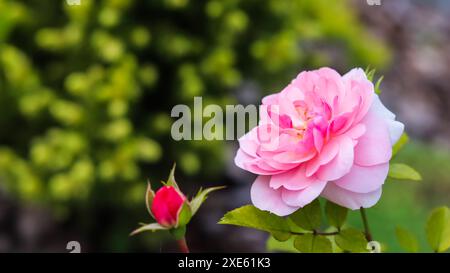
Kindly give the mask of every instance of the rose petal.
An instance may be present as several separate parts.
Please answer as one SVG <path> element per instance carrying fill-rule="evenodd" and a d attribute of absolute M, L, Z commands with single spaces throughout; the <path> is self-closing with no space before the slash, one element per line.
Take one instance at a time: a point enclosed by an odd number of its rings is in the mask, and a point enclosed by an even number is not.
<path fill-rule="evenodd" d="M 316 175 L 320 180 L 327 181 L 331 181 L 336 180 L 342 177 L 347 174 L 350 170 L 353 164 L 354 160 L 354 148 L 352 139 L 348 137 L 341 137 L 339 140 L 339 151 L 337 155 L 333 160 L 326 164 L 320 167 L 318 171 L 317 170 Z"/>
<path fill-rule="evenodd" d="M 260 144 L 259 144 L 257 136 L 257 129 L 256 127 L 251 130 L 251 131 L 239 138 L 239 145 L 242 150 L 249 155 L 255 157 L 257 157 L 256 152 Z"/>
<path fill-rule="evenodd" d="M 275 175 L 271 176 L 270 183 L 270 187 L 277 189 L 283 187 L 289 190 L 300 190 L 310 186 L 310 185 L 319 181 L 316 177 L 306 177 L 305 172 L 305 167 L 303 166 L 290 171 Z"/>
<path fill-rule="evenodd" d="M 399 140 L 404 131 L 404 124 L 400 122 L 392 120 L 387 120 L 387 123 L 390 137 L 391 143 L 393 146 Z"/>
<path fill-rule="evenodd" d="M 282 188 L 282 195 L 281 195 L 283 200 L 287 205 L 303 207 L 311 202 L 319 196 L 327 183 L 326 181 L 316 181 L 309 186 L 302 190 L 295 191 L 286 189 L 287 188 Z"/>
<path fill-rule="evenodd" d="M 237 152 L 235 157 L 234 160 L 235 165 L 245 170 L 247 170 L 245 164 L 247 163 L 256 162 L 257 159 L 253 157 L 252 157 L 246 153 L 240 148 Z"/>
<path fill-rule="evenodd" d="M 375 112 L 378 117 L 386 119 L 394 120 L 396 116 L 384 106 L 379 97 L 376 93 L 374 96 L 374 97 L 370 110 Z"/>
<path fill-rule="evenodd" d="M 330 140 L 330 142 L 325 145 L 322 150 L 320 154 L 319 154 L 312 160 L 307 163 L 306 168 L 306 176 L 310 176 L 317 172 L 320 166 L 328 163 L 334 158 L 335 158 L 338 153 L 339 149 L 339 139 L 335 138 L 335 139 Z"/>
<path fill-rule="evenodd" d="M 300 207 L 295 207 L 285 204 L 281 197 L 281 190 L 276 190 L 269 187 L 270 176 L 258 176 L 251 188 L 251 199 L 254 206 L 262 210 L 268 211 L 273 213 L 279 216 L 285 216 L 290 214 L 296 211 Z"/>
<path fill-rule="evenodd" d="M 313 134 L 314 144 L 317 151 L 320 152 L 323 146 L 324 142 L 324 138 L 321 132 L 315 128 L 313 128 Z"/>
<path fill-rule="evenodd" d="M 344 134 L 346 135 L 353 139 L 357 139 L 363 135 L 366 131 L 366 127 L 365 125 L 360 123 L 353 127 L 348 131 Z"/>
<path fill-rule="evenodd" d="M 354 210 L 361 208 L 361 207 L 366 208 L 370 207 L 376 204 L 381 197 L 382 189 L 381 187 L 374 191 L 366 193 L 358 193 L 346 190 L 338 186 L 332 182 L 328 182 L 324 190 L 322 191 L 321 196 L 327 199 L 332 202 L 344 207 Z"/>
<path fill-rule="evenodd" d="M 274 160 L 281 163 L 301 163 L 309 160 L 313 157 L 315 156 L 316 152 L 311 150 L 312 151 L 310 151 L 306 153 L 297 153 L 293 151 L 288 151 L 277 154 L 273 156 L 273 160 Z"/>
<path fill-rule="evenodd" d="M 354 165 L 348 174 L 337 180 L 333 182 L 338 186 L 342 188 L 353 192 L 362 193 L 366 193 L 374 191 L 381 187 L 386 179 L 389 169 L 389 163 L 385 163 L 383 164 L 366 167 Z"/>
<path fill-rule="evenodd" d="M 366 133 L 358 139 L 358 143 L 355 148 L 355 163 L 362 166 L 369 166 L 381 164 L 389 161 L 392 154 L 392 148 L 390 136 L 385 120 L 380 119 L 371 109 L 362 122 L 366 127 Z"/>
<path fill-rule="evenodd" d="M 239 149 L 235 157 L 234 161 L 236 166 L 253 173 L 255 174 L 264 175 L 270 175 L 280 173 L 284 171 L 282 170 L 277 170 L 272 168 L 266 164 L 264 164 L 261 160 L 261 159 L 251 157 L 240 149 Z"/>

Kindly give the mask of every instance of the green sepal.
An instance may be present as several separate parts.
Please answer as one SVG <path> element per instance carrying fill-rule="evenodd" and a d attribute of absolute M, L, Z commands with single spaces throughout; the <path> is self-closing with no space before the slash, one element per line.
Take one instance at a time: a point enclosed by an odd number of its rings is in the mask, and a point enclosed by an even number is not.
<path fill-rule="evenodd" d="M 152 190 L 150 181 L 148 181 L 148 184 L 146 192 L 145 199 L 146 207 L 150 215 L 154 218 L 153 213 L 152 215 L 151 208 L 152 204 L 155 194 L 156 193 Z"/>
<path fill-rule="evenodd" d="M 396 142 L 392 148 L 392 157 L 394 157 L 409 141 L 409 137 L 405 131 L 400 137 L 400 139 Z"/>
<path fill-rule="evenodd" d="M 175 240 L 179 240 L 183 238 L 185 236 L 186 232 L 186 225 L 182 226 L 176 228 L 173 228 L 169 230 L 171 234 L 175 237 Z"/>
<path fill-rule="evenodd" d="M 369 65 L 365 70 L 364 72 L 365 72 L 367 78 L 370 82 L 374 82 L 374 78 L 376 73 L 376 69 L 372 69 Z M 374 85 L 374 91 L 376 94 L 380 94 L 381 92 L 380 86 L 382 81 L 383 81 L 384 77 L 385 76 L 381 76 Z"/>
<path fill-rule="evenodd" d="M 194 198 L 190 201 L 192 214 L 193 216 L 198 210 L 202 204 L 206 199 L 208 194 L 212 192 L 218 190 L 223 189 L 226 187 L 224 186 L 217 186 L 219 187 L 214 187 L 208 188 L 204 190 L 200 189 Z"/>
<path fill-rule="evenodd" d="M 184 226 L 188 224 L 192 217 L 192 214 L 191 207 L 188 202 L 184 202 L 178 213 L 176 227 L 180 227 Z"/>
<path fill-rule="evenodd" d="M 145 231 L 150 231 L 152 232 L 164 230 L 168 230 L 169 228 L 159 225 L 161 224 L 156 223 L 152 223 L 150 224 L 145 224 L 137 229 L 130 233 L 130 236 L 132 236 Z"/>
<path fill-rule="evenodd" d="M 167 180 L 164 184 L 167 186 L 172 186 L 179 190 L 179 186 L 177 184 L 175 179 L 175 175 L 176 163 L 174 163 L 169 175 L 168 179 Z"/>
<path fill-rule="evenodd" d="M 374 88 L 376 94 L 381 94 L 381 90 L 380 87 L 382 80 L 383 82 L 384 76 L 381 76 L 377 81 Z"/>
<path fill-rule="evenodd" d="M 365 72 L 367 79 L 372 82 L 373 81 L 374 75 L 376 71 L 376 69 L 373 69 L 369 66 L 367 66 L 367 67 L 364 72 Z"/>

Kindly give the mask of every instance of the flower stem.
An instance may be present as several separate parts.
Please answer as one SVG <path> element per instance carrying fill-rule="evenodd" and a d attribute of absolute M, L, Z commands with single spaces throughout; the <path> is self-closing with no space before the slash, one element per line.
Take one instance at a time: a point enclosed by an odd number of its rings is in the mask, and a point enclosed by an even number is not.
<path fill-rule="evenodd" d="M 178 246 L 181 252 L 184 253 L 190 253 L 185 237 L 180 238 L 182 239 L 177 240 Z"/>
<path fill-rule="evenodd" d="M 372 237 L 370 230 L 366 213 L 364 208 L 362 206 L 360 209 L 361 216 L 363 223 L 365 232 L 366 240 L 369 242 L 373 240 Z"/>

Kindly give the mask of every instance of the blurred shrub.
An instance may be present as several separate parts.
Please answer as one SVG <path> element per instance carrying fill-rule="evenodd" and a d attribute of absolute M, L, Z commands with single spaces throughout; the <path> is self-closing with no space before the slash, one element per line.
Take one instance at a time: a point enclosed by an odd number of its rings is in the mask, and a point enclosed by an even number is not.
<path fill-rule="evenodd" d="M 178 103 L 192 104 L 192 96 L 203 96 L 211 103 L 223 104 L 235 102 L 230 91 L 237 89 L 244 80 L 257 82 L 267 90 L 275 88 L 294 76 L 299 70 L 334 63 L 345 69 L 354 65 L 378 67 L 385 65 L 390 57 L 385 46 L 364 31 L 348 1 L 319 0 L 301 1 L 257 0 L 198 1 L 186 0 L 107 0 L 101 1 L 81 0 L 81 6 L 69 6 L 63 1 L 41 0 L 0 0 L 0 183 L 9 191 L 25 201 L 43 202 L 62 212 L 67 208 L 99 205 L 131 208 L 141 203 L 147 177 L 158 179 L 176 160 L 184 173 L 202 178 L 219 171 L 225 159 L 223 142 L 205 142 L 197 141 L 177 143 L 170 138 L 171 108 Z"/>

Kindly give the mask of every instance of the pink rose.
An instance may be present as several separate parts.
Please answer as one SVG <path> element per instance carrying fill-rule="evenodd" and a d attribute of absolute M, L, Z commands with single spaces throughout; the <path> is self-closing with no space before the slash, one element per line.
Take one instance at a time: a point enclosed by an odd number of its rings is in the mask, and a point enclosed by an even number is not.
<path fill-rule="evenodd" d="M 320 196 L 340 205 L 352 209 L 373 206 L 380 198 L 383 184 L 387 176 L 393 146 L 403 133 L 404 125 L 395 120 L 395 115 L 386 108 L 374 92 L 374 86 L 367 78 L 362 69 L 354 69 L 342 76 L 329 67 L 313 71 L 302 72 L 281 92 L 263 98 L 259 125 L 239 139 L 240 148 L 235 158 L 236 166 L 258 175 L 251 189 L 251 198 L 254 205 L 262 210 L 266 210 L 281 216 L 289 215 Z M 268 133 L 272 138 L 267 142 Z"/>
<path fill-rule="evenodd" d="M 154 197 L 153 201 L 151 205 L 151 211 L 156 221 L 161 225 L 165 227 L 171 227 L 175 226 L 178 222 L 179 215 L 186 200 L 185 196 L 172 186 L 162 186 L 156 193 Z"/>

